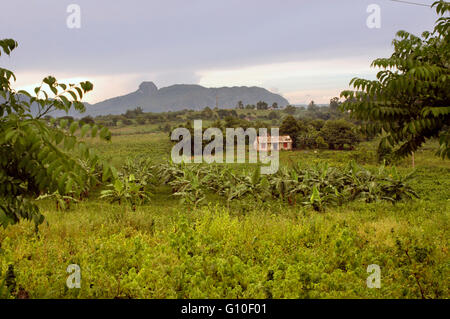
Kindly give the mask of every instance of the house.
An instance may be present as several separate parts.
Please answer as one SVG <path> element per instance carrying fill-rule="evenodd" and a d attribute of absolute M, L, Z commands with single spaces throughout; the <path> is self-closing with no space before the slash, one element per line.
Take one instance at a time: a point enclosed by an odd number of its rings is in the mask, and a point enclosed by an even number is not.
<path fill-rule="evenodd" d="M 259 151 L 278 150 L 292 150 L 292 140 L 289 135 L 286 135 L 282 136 L 258 136 L 255 141 L 253 145 L 255 149 Z"/>

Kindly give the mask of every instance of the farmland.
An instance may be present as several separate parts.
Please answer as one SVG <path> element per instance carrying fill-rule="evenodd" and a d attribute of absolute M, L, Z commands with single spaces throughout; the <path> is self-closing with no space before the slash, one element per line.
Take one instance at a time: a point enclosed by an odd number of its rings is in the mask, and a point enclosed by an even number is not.
<path fill-rule="evenodd" d="M 337 298 L 448 299 L 450 295 L 449 221 L 450 207 L 450 83 L 449 60 L 450 2 L 436 1 L 430 7 L 437 15 L 433 29 L 417 35 L 401 30 L 394 35 L 392 56 L 375 59 L 370 66 L 376 70 L 370 80 L 356 76 L 329 96 L 329 104 L 315 104 L 311 94 L 323 100 L 325 86 L 349 73 L 370 76 L 357 67 L 348 53 L 334 59 L 330 44 L 350 38 L 359 44 L 349 51 L 359 51 L 363 42 L 352 36 L 334 35 L 317 55 L 333 57 L 329 73 L 318 67 L 304 83 L 297 76 L 279 75 L 273 62 L 273 72 L 262 69 L 250 82 L 273 83 L 261 75 L 272 76 L 275 92 L 279 84 L 290 82 L 288 93 L 300 100 L 311 98 L 309 104 L 292 105 L 282 96 L 257 87 L 207 88 L 197 85 L 176 85 L 159 89 L 152 81 L 143 81 L 137 91 L 93 104 L 87 104 L 84 96 L 95 88 L 91 81 L 58 80 L 50 74 L 30 91 L 15 86 L 16 74 L 0 67 L 0 299 L 60 298 L 107 299 L 304 299 Z M 84 62 L 74 63 L 74 70 L 91 69 L 93 78 L 114 66 L 121 81 L 124 70 L 106 51 L 82 49 Z M 51 64 L 46 66 L 38 48 L 35 59 L 18 58 L 18 70 L 26 70 L 20 63 L 28 59 L 40 67 L 61 72 L 68 62 L 53 49 Z M 209 60 L 223 56 L 208 53 L 207 68 L 188 71 L 170 61 L 170 69 L 201 77 L 196 82 L 221 65 Z M 7 58 L 18 46 L 16 39 L 0 39 L 0 55 Z M 116 93 L 113 75 L 104 75 L 110 93 Z M 258 130 L 258 162 L 250 151 Z M 98 62 L 83 55 L 90 52 L 105 53 Z M 300 75 L 302 63 L 315 65 L 304 59 L 291 65 Z M 301 88 L 315 79 L 322 89 Z M 396 5 L 428 5 L 398 0 Z M 169 75 L 155 68 L 156 76 L 162 79 Z M 147 56 L 143 43 L 139 37 L 139 52 Z M 121 51 L 121 59 L 139 60 Z M 133 75 L 137 80 L 152 68 L 148 64 L 145 72 Z M 202 60 L 198 53 L 176 49 Z M 225 156 L 226 163 L 207 161 Z M 63 54 L 69 62 L 72 49 Z M 367 19 L 367 28 L 378 26 Z M 241 77 L 233 72 L 231 83 Z M 96 36 L 95 45 L 104 43 Z M 352 63 L 338 62 L 344 57 Z"/>
<path fill-rule="evenodd" d="M 391 203 L 386 201 L 368 202 L 357 200 L 340 205 L 332 205 L 319 212 L 314 207 L 277 200 L 259 201 L 250 196 L 228 204 L 226 199 L 208 191 L 206 197 L 196 208 L 180 201 L 166 184 L 153 189 L 148 202 L 135 208 L 125 204 L 111 203 L 94 192 L 89 198 L 74 204 L 67 210 L 57 210 L 53 200 L 42 200 L 39 205 L 46 219 L 36 234 L 32 222 L 23 221 L 0 231 L 2 273 L 6 272 L 9 264 L 14 264 L 16 291 L 26 292 L 30 298 L 422 298 L 448 298 L 449 259 L 448 254 L 449 233 L 450 163 L 433 156 L 434 145 L 432 141 L 416 153 L 416 174 L 410 184 L 420 198 Z M 146 126 L 111 128 L 112 142 L 90 141 L 99 154 L 119 168 L 129 159 L 140 155 L 156 165 L 168 161 L 171 145 L 167 133 L 140 133 Z M 352 160 L 368 170 L 377 170 L 376 141 L 362 143 L 353 151 L 312 150 L 280 152 L 280 161 L 284 168 L 298 162 L 311 168 L 318 163 L 327 163 L 332 167 L 342 167 Z M 78 264 L 81 268 L 82 280 L 80 289 L 68 289 L 66 285 L 67 274 L 66 269 L 69 264 Z M 366 284 L 367 268 L 372 263 L 381 267 L 381 289 L 369 289 Z M 411 172 L 409 157 L 396 164 L 401 175 Z M 232 171 L 253 171 L 252 164 L 229 165 Z"/>

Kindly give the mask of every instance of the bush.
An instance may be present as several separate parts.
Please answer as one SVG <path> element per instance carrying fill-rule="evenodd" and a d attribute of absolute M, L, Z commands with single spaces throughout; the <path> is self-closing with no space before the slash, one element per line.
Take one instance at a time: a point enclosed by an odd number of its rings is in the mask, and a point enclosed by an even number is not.
<path fill-rule="evenodd" d="M 268 115 L 268 119 L 272 119 L 271 120 L 275 119 L 279 119 L 280 117 L 279 113 L 275 111 L 271 111 Z"/>
<path fill-rule="evenodd" d="M 386 164 L 390 164 L 392 160 L 392 156 L 393 150 L 389 145 L 386 145 L 382 143 L 380 143 L 377 149 L 377 158 L 379 163 L 381 163 L 385 162 Z"/>
<path fill-rule="evenodd" d="M 315 140 L 316 146 L 320 149 L 327 149 L 329 146 L 325 141 L 322 136 L 318 135 L 320 136 L 317 136 Z"/>
<path fill-rule="evenodd" d="M 122 120 L 122 125 L 128 125 L 126 126 L 131 125 L 133 124 L 133 121 L 129 119 L 125 118 L 123 119 Z"/>
<path fill-rule="evenodd" d="M 141 125 L 145 125 L 146 123 L 146 119 L 144 118 L 138 118 L 137 121 L 138 124 Z"/>
<path fill-rule="evenodd" d="M 293 142 L 293 148 L 297 148 L 297 139 L 299 134 L 301 130 L 301 128 L 299 124 L 295 118 L 293 116 L 289 115 L 289 116 L 285 117 L 279 129 L 280 136 L 281 135 L 289 135 L 291 138 Z"/>
<path fill-rule="evenodd" d="M 353 124 L 344 120 L 327 120 L 324 125 L 320 131 L 320 134 L 331 149 L 336 149 L 343 150 L 346 144 L 350 149 L 354 149 L 354 148 L 360 141 L 359 137 L 354 131 L 355 129 Z"/>

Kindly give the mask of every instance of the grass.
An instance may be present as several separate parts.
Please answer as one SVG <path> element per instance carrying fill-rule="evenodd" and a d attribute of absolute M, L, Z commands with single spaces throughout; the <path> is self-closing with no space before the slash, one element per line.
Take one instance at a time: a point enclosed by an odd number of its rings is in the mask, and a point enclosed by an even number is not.
<path fill-rule="evenodd" d="M 0 268 L 3 275 L 10 264 L 14 266 L 17 288 L 27 291 L 31 298 L 423 298 L 449 298 L 449 233 L 450 163 L 433 156 L 433 142 L 416 154 L 417 178 L 413 184 L 421 199 L 395 204 L 354 202 L 319 213 L 301 206 L 292 207 L 278 202 L 260 203 L 248 201 L 233 203 L 228 210 L 223 200 L 212 194 L 208 195 L 206 204 L 196 210 L 182 205 L 171 195 L 168 187 L 156 188 L 150 205 L 138 207 L 135 212 L 124 206 L 114 205 L 92 198 L 74 205 L 70 211 L 56 212 L 54 203 L 45 201 L 40 204 L 47 221 L 35 232 L 32 224 L 26 221 L 0 230 Z M 113 143 L 89 141 L 103 157 L 119 167 L 127 157 L 140 154 L 150 158 L 156 163 L 168 159 L 171 146 L 167 133 L 125 133 L 113 135 Z M 301 161 L 307 165 L 325 160 L 332 165 L 345 165 L 352 159 L 369 168 L 375 168 L 375 142 L 367 142 L 354 151 L 314 151 L 280 152 L 281 162 L 285 164 Z M 371 263 L 381 266 L 381 289 L 369 289 L 366 284 L 367 268 Z M 68 264 L 78 264 L 81 268 L 81 289 L 68 289 L 66 284 Z M 411 171 L 409 158 L 397 164 L 401 172 Z"/>

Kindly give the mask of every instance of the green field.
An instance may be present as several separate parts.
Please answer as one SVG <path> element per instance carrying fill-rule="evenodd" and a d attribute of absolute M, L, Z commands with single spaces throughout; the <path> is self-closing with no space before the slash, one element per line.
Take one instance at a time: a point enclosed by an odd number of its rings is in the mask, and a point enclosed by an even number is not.
<path fill-rule="evenodd" d="M 94 194 L 65 211 L 56 210 L 54 201 L 41 201 L 40 206 L 46 219 L 36 234 L 32 222 L 24 221 L 0 230 L 0 268 L 4 275 L 10 263 L 14 265 L 16 291 L 34 298 L 449 298 L 450 259 L 449 254 L 450 163 L 434 156 L 435 142 L 429 142 L 416 155 L 416 178 L 410 183 L 421 198 L 391 204 L 385 201 L 369 203 L 355 201 L 339 206 L 329 206 L 322 213 L 302 204 L 291 205 L 282 201 L 255 201 L 251 199 L 233 202 L 229 206 L 224 199 L 211 192 L 196 209 L 180 202 L 167 186 L 156 187 L 151 196 L 150 203 L 137 207 L 135 211 L 126 205 L 112 204 Z M 169 160 L 171 145 L 167 133 L 157 133 L 151 125 L 112 129 L 112 142 L 89 141 L 99 154 L 118 168 L 130 157 L 141 155 L 157 164 Z M 308 166 L 325 162 L 340 168 L 353 160 L 367 169 L 376 169 L 376 141 L 362 143 L 353 151 L 314 150 L 280 152 L 281 164 L 286 167 L 298 162 Z M 81 268 L 81 288 L 68 289 L 66 267 L 77 263 Z M 381 267 L 381 288 L 368 288 L 366 283 L 370 263 Z M 396 164 L 400 173 L 412 172 L 409 157 Z M 232 168 L 252 169 L 250 164 L 228 165 Z"/>

